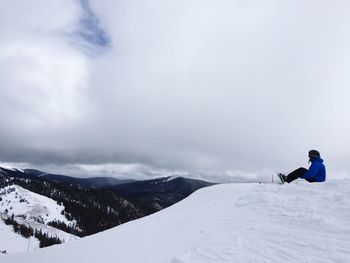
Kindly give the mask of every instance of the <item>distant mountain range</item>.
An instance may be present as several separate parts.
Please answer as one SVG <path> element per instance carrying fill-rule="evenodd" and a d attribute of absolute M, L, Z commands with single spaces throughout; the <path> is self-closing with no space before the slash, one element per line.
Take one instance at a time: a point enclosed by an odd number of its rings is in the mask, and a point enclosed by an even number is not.
<path fill-rule="evenodd" d="M 33 169 L 24 169 L 26 170 L 2 168 L 0 166 L 0 174 L 4 174 L 14 178 L 27 179 L 38 181 L 43 181 L 52 183 L 61 184 L 68 186 L 70 185 L 98 189 L 104 191 L 110 191 L 118 195 L 131 200 L 155 212 L 171 205 L 185 198 L 195 191 L 201 188 L 216 184 L 204 181 L 186 178 L 179 176 L 170 176 L 147 180 L 140 180 L 138 181 L 130 179 L 122 180 L 111 177 L 103 177 L 77 178 L 64 175 L 52 174 Z"/>
<path fill-rule="evenodd" d="M 13 175 L 15 174 L 23 178 L 35 179 L 39 179 L 51 182 L 58 183 L 70 184 L 79 185 L 98 188 L 102 188 L 104 187 L 127 183 L 136 181 L 131 179 L 124 180 L 118 179 L 111 177 L 99 177 L 79 178 L 62 175 L 48 173 L 33 169 L 27 169 L 23 170 L 15 169 L 9 170 L 11 169 L 5 169 L 0 167 L 0 169 L 5 170 L 8 174 L 9 172 Z"/>
<path fill-rule="evenodd" d="M 180 201 L 199 189 L 214 184 L 203 181 L 174 176 L 142 181 L 128 180 L 123 180 L 107 177 L 81 178 L 76 178 L 68 176 L 52 174 L 32 169 L 24 169 L 26 170 L 3 168 L 0 167 L 0 190 L 11 185 L 16 185 L 29 191 L 49 198 L 55 201 L 59 205 L 64 207 L 61 213 L 69 221 L 75 221 L 74 227 L 68 225 L 62 220 L 58 219 L 50 222 L 50 226 L 80 237 L 93 234 L 132 220 L 137 219 L 158 211 L 173 204 Z M 7 216 L 12 216 L 9 210 Z"/>
<path fill-rule="evenodd" d="M 172 176 L 150 180 L 138 181 L 130 183 L 115 185 L 104 188 L 109 189 L 116 193 L 125 197 L 126 198 L 131 199 L 149 208 L 153 209 L 160 210 L 171 205 L 180 201 L 188 196 L 198 189 L 209 186 L 214 185 L 214 183 L 207 182 L 198 180 L 190 179 L 178 176 Z"/>

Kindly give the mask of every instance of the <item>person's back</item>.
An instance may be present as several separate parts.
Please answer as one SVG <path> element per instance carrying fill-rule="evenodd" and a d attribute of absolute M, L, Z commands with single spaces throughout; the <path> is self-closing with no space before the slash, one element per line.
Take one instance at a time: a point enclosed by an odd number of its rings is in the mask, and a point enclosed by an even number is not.
<path fill-rule="evenodd" d="M 326 171 L 325 166 L 323 163 L 323 159 L 322 159 L 319 157 L 314 157 L 310 158 L 310 160 L 312 163 L 308 171 L 302 176 L 300 177 L 310 182 L 324 182 L 326 179 Z"/>
<path fill-rule="evenodd" d="M 312 157 L 314 158 L 310 158 L 311 164 L 311 165 L 308 171 L 300 177 L 310 182 L 322 182 L 326 181 L 326 168 L 323 163 L 323 160 L 319 157 Z"/>

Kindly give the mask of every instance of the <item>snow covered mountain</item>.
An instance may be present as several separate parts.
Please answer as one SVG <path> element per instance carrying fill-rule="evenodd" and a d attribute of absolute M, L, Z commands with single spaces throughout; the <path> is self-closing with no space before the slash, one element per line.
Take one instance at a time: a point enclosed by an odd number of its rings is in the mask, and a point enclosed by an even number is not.
<path fill-rule="evenodd" d="M 1 263 L 22 263 L 49 262 L 53 263 L 72 262 L 111 262 L 136 263 L 165 263 L 276 262 L 332 262 L 343 263 L 350 262 L 350 180 L 339 179 L 320 184 L 310 184 L 306 182 L 298 182 L 284 185 L 251 183 L 218 185 L 201 189 L 179 203 L 152 215 L 142 218 L 76 241 L 23 254 L 1 256 Z"/>
<path fill-rule="evenodd" d="M 178 176 L 170 176 L 153 179 L 137 181 L 133 180 L 120 180 L 113 178 L 106 177 L 96 178 L 88 178 L 82 179 L 62 175 L 48 174 L 41 171 L 30 169 L 21 170 L 13 168 L 0 168 L 0 173 L 12 179 L 11 180 L 30 190 L 50 197 L 56 200 L 61 200 L 62 195 L 70 197 L 65 199 L 66 201 L 79 199 L 82 201 L 80 195 L 89 198 L 84 192 L 79 195 L 74 195 L 70 189 L 75 188 L 74 193 L 77 193 L 84 189 L 91 194 L 97 193 L 99 189 L 102 193 L 113 192 L 116 196 L 121 197 L 139 206 L 143 210 L 135 217 L 140 217 L 160 210 L 173 204 L 185 198 L 198 189 L 215 184 L 199 180 L 191 179 Z M 55 189 L 55 193 L 62 191 L 65 192 L 55 199 L 55 194 L 52 194 L 52 190 L 46 191 L 50 187 Z M 102 197 L 105 200 L 114 200 L 110 195 Z M 80 209 L 70 209 L 71 214 Z M 129 221 L 129 217 L 120 221 Z M 45 184 L 44 190 L 41 185 Z M 102 196 L 99 194 L 98 200 Z M 136 219 L 133 215 L 131 219 Z M 37 186 L 32 187 L 33 183 Z M 93 233 L 89 230 L 89 234 Z M 100 231 L 106 229 L 99 229 Z"/>
<path fill-rule="evenodd" d="M 6 225 L 3 221 L 10 218 L 20 226 L 26 226 L 34 231 L 38 231 L 51 237 L 56 237 L 64 242 L 78 239 L 78 237 L 55 228 L 48 225 L 49 222 L 60 221 L 72 227 L 77 223 L 73 220 L 69 221 L 61 212 L 64 211 L 65 207 L 56 203 L 56 201 L 46 197 L 32 192 L 17 185 L 12 185 L 0 189 L 0 234 L 0 250 L 10 254 L 13 253 L 39 248 L 39 240 L 32 237 L 30 241 L 19 234 L 14 233 L 12 225 Z"/>
<path fill-rule="evenodd" d="M 47 173 L 45 172 L 33 169 L 28 169 L 20 170 L 22 169 L 7 167 L 8 168 L 0 167 L 0 174 L 4 174 L 19 178 L 35 179 L 39 179 L 43 181 L 58 183 L 78 185 L 89 187 L 100 188 L 121 184 L 129 183 L 136 181 L 129 179 L 122 180 L 110 177 L 99 177 L 79 178 L 56 174 Z"/>
<path fill-rule="evenodd" d="M 208 182 L 186 178 L 179 176 L 170 176 L 149 180 L 145 180 L 111 186 L 106 188 L 125 197 L 146 205 L 153 211 L 157 211 L 170 206 L 180 201 L 199 189 L 205 187 L 210 186 L 215 184 Z"/>
<path fill-rule="evenodd" d="M 111 228 L 122 223 L 142 217 L 151 213 L 152 211 L 130 201 L 110 191 L 85 186 L 53 182 L 44 180 L 43 177 L 32 176 L 18 170 L 0 169 L 0 188 L 10 185 L 18 185 L 30 191 L 52 199 L 59 204 L 64 206 L 64 217 L 77 222 L 76 226 L 72 226 L 61 220 L 55 220 L 51 225 L 66 232 L 82 237 L 88 235 L 94 234 L 101 231 Z"/>
<path fill-rule="evenodd" d="M 111 178 L 100 178 L 101 180 L 92 179 L 88 181 L 61 175 L 48 174 L 40 171 L 28 169 L 0 168 L 0 210 L 1 216 L 6 224 L 12 226 L 12 232 L 20 233 L 24 237 L 34 236 L 40 240 L 40 247 L 47 246 L 71 239 L 76 236 L 82 237 L 94 234 L 132 220 L 154 213 L 183 199 L 198 189 L 213 184 L 206 182 L 179 177 L 165 177 L 152 180 L 138 181 L 128 180 L 123 182 L 116 180 L 121 184 L 115 189 L 117 182 Z M 8 243 L 0 242 L 0 252 L 6 250 L 7 253 L 22 251 L 26 246 L 18 245 L 22 248 L 18 250 L 10 246 L 10 251 Z M 2 237 L 13 235 L 10 233 L 4 234 L 9 228 L 3 224 L 2 229 Z M 45 233 L 52 237 L 57 237 L 58 240 L 42 237 Z M 21 240 L 22 236 L 18 236 L 19 244 L 28 242 Z M 31 242 L 30 248 L 36 248 L 35 242 Z M 110 187 L 102 187 L 106 184 Z"/>
<path fill-rule="evenodd" d="M 77 222 L 67 220 L 65 216 L 60 213 L 65 209 L 63 205 L 58 205 L 57 202 L 49 198 L 32 192 L 17 185 L 11 185 L 0 189 L 0 212 L 10 215 L 14 214 L 16 217 L 20 217 L 24 219 L 30 220 L 45 224 L 55 220 L 59 220 L 69 225 L 69 224 L 73 225 Z"/>

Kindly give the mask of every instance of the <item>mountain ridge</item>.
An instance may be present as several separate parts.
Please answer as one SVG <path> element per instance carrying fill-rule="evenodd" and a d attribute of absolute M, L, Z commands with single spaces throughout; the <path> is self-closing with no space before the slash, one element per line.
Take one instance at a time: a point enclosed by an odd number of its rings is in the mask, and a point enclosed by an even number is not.
<path fill-rule="evenodd" d="M 0 189 L 0 217 L 1 225 L 5 224 L 13 228 L 11 230 L 2 225 L 0 238 L 2 250 L 6 250 L 6 253 L 13 253 L 41 247 L 48 246 L 50 239 L 56 243 L 64 242 L 78 239 L 78 237 L 56 228 L 52 227 L 52 223 L 60 221 L 73 228 L 75 227 L 76 223 L 74 220 L 67 220 L 62 213 L 65 207 L 56 203 L 55 201 L 47 197 L 35 193 L 16 185 L 10 185 Z M 21 240 L 23 237 L 32 239 L 28 244 L 24 244 Z M 13 236 L 9 231 L 18 234 Z M 13 240 L 9 244 L 9 239 Z"/>
<path fill-rule="evenodd" d="M 152 214 L 172 205 L 182 200 L 200 188 L 208 186 L 213 184 L 202 181 L 175 176 L 170 176 L 147 180 L 139 181 L 133 181 L 117 185 L 111 184 L 107 187 L 96 187 L 96 181 L 94 186 L 86 186 L 73 178 L 66 176 L 49 174 L 41 171 L 30 169 L 23 170 L 12 168 L 13 169 L 0 168 L 0 188 L 12 185 L 17 185 L 35 193 L 45 196 L 54 200 L 59 205 L 63 205 L 64 209 L 61 213 L 69 220 L 75 220 L 76 224 L 71 226 L 62 220 L 56 220 L 50 223 L 50 225 L 67 232 L 82 237 L 94 234 L 124 223 Z M 115 189 L 112 187 L 119 187 Z"/>
<path fill-rule="evenodd" d="M 249 183 L 222 184 L 200 189 L 185 199 L 172 206 L 152 215 L 130 222 L 74 242 L 26 254 L 11 255 L 3 258 L 5 263 L 34 263 L 38 260 L 54 263 L 81 261 L 87 263 L 112 261 L 127 263 L 143 262 L 148 263 L 218 263 L 270 262 L 272 263 L 289 262 L 349 262 L 350 226 L 349 218 L 350 196 L 349 190 L 350 180 L 331 180 L 322 184 L 310 184 L 306 182 L 298 182 L 286 185 Z"/>

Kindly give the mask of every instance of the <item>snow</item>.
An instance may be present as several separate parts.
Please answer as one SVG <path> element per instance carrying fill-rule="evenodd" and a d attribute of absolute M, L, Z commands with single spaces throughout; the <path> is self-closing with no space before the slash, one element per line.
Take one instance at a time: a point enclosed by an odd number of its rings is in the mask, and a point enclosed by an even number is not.
<path fill-rule="evenodd" d="M 14 213 L 14 218 L 18 223 L 30 227 L 34 230 L 42 230 L 43 233 L 46 233 L 50 236 L 56 236 L 64 242 L 70 241 L 78 239 L 78 237 L 55 228 L 45 225 L 51 221 L 58 220 L 66 223 L 67 224 L 75 224 L 75 221 L 68 221 L 60 212 L 64 210 L 64 206 L 59 205 L 53 200 L 49 198 L 32 192 L 17 185 L 12 185 L 0 189 L 0 195 L 1 199 L 0 204 L 0 251 L 6 250 L 7 254 L 11 254 L 39 248 L 39 242 L 36 238 L 32 237 L 29 240 L 14 232 L 12 226 L 7 226 L 1 218 L 6 218 Z M 39 220 L 42 223 L 35 222 Z M 6 209 L 8 212 L 4 213 Z"/>
<path fill-rule="evenodd" d="M 23 224 L 30 227 L 35 230 L 40 230 L 43 232 L 41 233 L 46 233 L 50 236 L 57 237 L 64 242 L 66 242 L 76 240 L 80 238 L 76 236 L 68 233 L 56 228 L 46 225 L 34 221 L 30 221 L 19 218 L 16 218 L 16 220 L 19 224 Z"/>
<path fill-rule="evenodd" d="M 4 171 L 2 168 L 13 171 L 16 171 L 16 169 L 12 167 L 1 164 L 0 170 L 3 171 Z"/>
<path fill-rule="evenodd" d="M 350 180 L 330 180 L 322 184 L 312 184 L 302 181 L 285 185 L 248 183 L 217 185 L 199 190 L 186 199 L 162 211 L 80 240 L 26 253 L 0 257 L 2 263 L 41 262 L 61 263 L 66 262 L 111 262 L 136 263 L 189 263 L 252 262 L 330 262 L 345 263 L 350 261 Z"/>
<path fill-rule="evenodd" d="M 21 252 L 25 252 L 25 251 L 39 248 L 39 241 L 35 238 L 27 239 L 18 234 L 14 233 L 13 230 L 12 226 L 10 226 L 6 225 L 0 218 L 0 257 L 2 258 L 1 250 L 2 251 L 6 251 L 7 254 L 12 254 Z"/>
<path fill-rule="evenodd" d="M 173 176 L 166 177 L 164 180 L 164 182 L 169 182 L 173 180 L 182 177 L 178 175 L 171 175 Z"/>
<path fill-rule="evenodd" d="M 55 219 L 67 223 L 65 224 L 74 223 L 67 220 L 64 215 L 61 214 L 61 211 L 64 210 L 64 206 L 58 205 L 57 202 L 49 198 L 35 193 L 21 187 L 17 185 L 12 185 L 0 189 L 0 197 L 3 199 L 0 202 L 0 212 L 4 213 L 7 208 L 8 212 L 8 215 L 25 215 L 27 219 L 42 218 L 45 224 Z"/>

